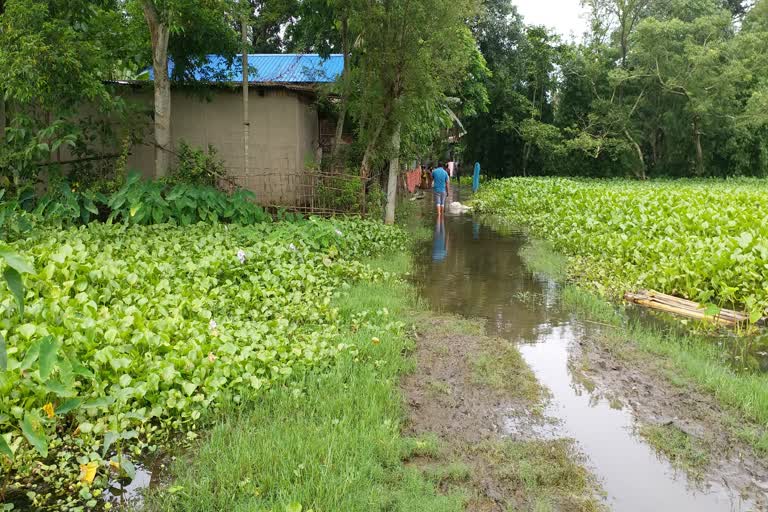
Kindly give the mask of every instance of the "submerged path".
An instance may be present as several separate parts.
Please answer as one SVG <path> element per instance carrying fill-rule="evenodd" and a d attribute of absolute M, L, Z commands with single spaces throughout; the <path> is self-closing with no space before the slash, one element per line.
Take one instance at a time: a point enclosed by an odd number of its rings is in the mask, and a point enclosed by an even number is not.
<path fill-rule="evenodd" d="M 588 460 L 587 466 L 597 477 L 605 493 L 608 506 L 615 511 L 677 510 L 720 511 L 763 510 L 764 505 L 743 499 L 739 489 L 729 487 L 723 472 L 717 473 L 717 481 L 692 482 L 661 456 L 636 433 L 636 419 L 631 406 L 584 387 L 573 368 L 574 354 L 581 356 L 580 346 L 596 333 L 596 327 L 580 320 L 560 304 L 558 285 L 545 277 L 531 274 L 518 254 L 527 241 L 523 234 L 503 236 L 470 217 L 449 216 L 442 222 L 435 222 L 433 239 L 418 250 L 415 278 L 420 295 L 437 311 L 486 320 L 486 332 L 518 344 L 525 360 L 553 397 L 544 413 L 557 419 L 554 424 L 538 433 L 542 438 L 573 437 Z M 519 420 L 511 410 L 504 427 L 509 435 L 514 435 Z"/>

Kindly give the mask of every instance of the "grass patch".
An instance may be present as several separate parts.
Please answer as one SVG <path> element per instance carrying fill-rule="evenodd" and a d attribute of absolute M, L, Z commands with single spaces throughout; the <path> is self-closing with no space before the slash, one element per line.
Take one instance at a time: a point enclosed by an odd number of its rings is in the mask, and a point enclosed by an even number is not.
<path fill-rule="evenodd" d="M 594 321 L 604 323 L 611 326 L 618 326 L 625 322 L 621 312 L 611 303 L 589 291 L 574 285 L 567 285 L 562 289 L 561 296 L 562 305 L 578 313 L 584 314 L 590 319 Z"/>
<path fill-rule="evenodd" d="M 475 383 L 507 392 L 511 398 L 521 399 L 530 404 L 538 404 L 548 396 L 547 390 L 540 385 L 533 372 L 524 360 L 516 346 L 502 339 L 490 339 L 485 344 L 484 351 L 475 357 L 471 362 L 473 379 Z"/>
<path fill-rule="evenodd" d="M 424 467 L 422 470 L 426 478 L 437 485 L 456 484 L 466 482 L 470 480 L 472 474 L 472 470 L 468 465 L 458 462 L 442 465 L 435 465 Z"/>
<path fill-rule="evenodd" d="M 532 272 L 544 274 L 557 281 L 563 281 L 567 274 L 567 258 L 555 252 L 551 245 L 545 241 L 537 240 L 532 240 L 520 250 L 520 255 L 525 264 Z"/>
<path fill-rule="evenodd" d="M 442 452 L 441 443 L 436 434 L 432 433 L 417 437 L 403 438 L 401 458 L 404 460 L 409 460 L 415 458 L 438 458 Z"/>
<path fill-rule="evenodd" d="M 541 441 L 509 441 L 485 443 L 476 448 L 482 456 L 488 460 L 497 478 L 511 487 L 523 491 L 518 503 L 506 504 L 511 510 L 531 510 L 539 512 L 561 510 L 588 512 L 603 510 L 604 508 L 596 494 L 597 485 L 588 471 L 579 463 L 582 458 L 578 453 L 572 440 L 566 439 Z"/>
<path fill-rule="evenodd" d="M 154 511 L 282 511 L 299 503 L 307 511 L 425 510 L 462 511 L 467 498 L 462 490 L 453 489 L 447 493 L 440 492 L 433 481 L 402 463 L 407 457 L 439 455 L 438 438 L 404 439 L 401 435 L 403 405 L 398 384 L 402 374 L 413 369 L 413 361 L 406 355 L 414 348 L 402 321 L 416 302 L 410 288 L 397 280 L 381 283 L 357 283 L 335 302 L 349 335 L 345 342 L 355 344 L 359 349 L 343 358 L 330 371 L 303 374 L 301 391 L 278 388 L 222 410 L 216 424 L 190 457 L 178 461 L 172 469 L 174 493 L 160 491 L 150 495 L 144 508 Z M 386 258 L 378 263 L 393 271 L 402 271 L 402 259 Z"/>
<path fill-rule="evenodd" d="M 695 478 L 701 478 L 704 470 L 709 463 L 709 456 L 706 450 L 697 439 L 693 438 L 675 426 L 667 423 L 667 425 L 644 425 L 640 427 L 639 433 L 655 450 L 669 459 L 673 466 L 683 470 Z"/>

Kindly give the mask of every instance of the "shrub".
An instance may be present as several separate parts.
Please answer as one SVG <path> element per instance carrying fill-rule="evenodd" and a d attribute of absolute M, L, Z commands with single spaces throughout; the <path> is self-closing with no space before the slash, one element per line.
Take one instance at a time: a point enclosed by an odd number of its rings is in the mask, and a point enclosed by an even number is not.
<path fill-rule="evenodd" d="M 169 183 L 181 183 L 214 187 L 218 179 L 226 175 L 226 171 L 222 160 L 218 157 L 216 147 L 209 145 L 207 152 L 200 148 L 196 148 L 191 146 L 185 142 L 181 140 L 178 153 L 178 164 L 172 171 Z"/>

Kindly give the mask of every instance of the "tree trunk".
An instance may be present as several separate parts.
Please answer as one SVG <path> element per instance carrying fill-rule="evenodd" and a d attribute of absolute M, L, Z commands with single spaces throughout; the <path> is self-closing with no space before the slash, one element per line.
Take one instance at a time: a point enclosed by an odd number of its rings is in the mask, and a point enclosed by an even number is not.
<path fill-rule="evenodd" d="M 392 147 L 393 155 L 390 161 L 387 189 L 387 201 L 385 215 L 385 224 L 392 225 L 395 221 L 395 214 L 397 194 L 397 180 L 399 172 L 400 162 L 399 157 L 401 141 L 399 122 L 394 129 L 392 137 Z"/>
<path fill-rule="evenodd" d="M 342 88 L 341 95 L 341 105 L 339 119 L 337 123 L 332 156 L 332 161 L 335 166 L 343 136 L 345 122 L 348 108 L 348 96 L 346 79 L 348 79 L 349 71 L 349 62 L 350 54 L 348 36 L 348 18 L 345 14 L 342 20 L 342 48 L 344 63 L 341 81 Z"/>
<path fill-rule="evenodd" d="M 531 148 L 531 144 L 527 141 L 524 147 L 523 161 L 522 172 L 523 177 L 527 177 L 527 169 Z"/>
<path fill-rule="evenodd" d="M 379 138 L 392 110 L 392 104 L 388 103 L 385 107 L 383 112 L 375 128 L 367 145 L 361 164 L 360 172 L 361 184 L 361 200 L 362 214 L 365 215 L 366 211 L 366 196 L 368 179 L 370 175 L 370 162 L 373 156 L 373 153 L 376 148 Z"/>
<path fill-rule="evenodd" d="M 155 146 L 155 176 L 159 178 L 167 175 L 170 165 L 171 135 L 171 92 L 168 71 L 168 45 L 170 32 L 168 24 L 161 21 L 159 14 L 152 0 L 142 0 L 143 10 L 150 31 L 152 45 L 154 80 L 154 124 Z"/>
<path fill-rule="evenodd" d="M 634 148 L 638 157 L 639 166 L 635 172 L 636 177 L 642 180 L 646 180 L 647 178 L 645 170 L 645 162 L 641 147 L 639 145 L 631 135 L 627 129 L 623 130 L 625 135 Z"/>
<path fill-rule="evenodd" d="M 250 126 L 249 119 L 249 83 L 248 50 L 248 39 L 247 35 L 248 29 L 247 16 L 243 16 L 241 25 L 242 51 L 242 83 L 243 105 L 243 176 L 247 176 L 249 167 L 249 131 Z"/>
<path fill-rule="evenodd" d="M 702 135 L 699 124 L 700 122 L 700 118 L 697 114 L 693 120 L 693 132 L 696 155 L 696 172 L 695 170 L 697 176 L 702 176 L 704 173 L 703 150 L 701 142 L 701 135 Z"/>
<path fill-rule="evenodd" d="M 658 149 L 659 141 L 659 129 L 655 127 L 649 138 L 651 146 L 651 156 L 652 160 L 651 164 L 654 169 L 658 165 L 659 155 L 659 147 Z"/>

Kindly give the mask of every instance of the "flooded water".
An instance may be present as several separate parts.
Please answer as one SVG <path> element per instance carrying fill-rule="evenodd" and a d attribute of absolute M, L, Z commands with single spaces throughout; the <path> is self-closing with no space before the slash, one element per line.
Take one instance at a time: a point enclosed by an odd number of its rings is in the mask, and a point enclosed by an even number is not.
<path fill-rule="evenodd" d="M 551 391 L 553 397 L 547 413 L 559 420 L 550 435 L 570 437 L 577 441 L 607 495 L 607 502 L 612 510 L 627 512 L 655 510 L 737 511 L 753 509 L 751 504 L 743 501 L 737 493 L 717 483 L 694 485 L 662 458 L 635 433 L 636 427 L 631 410 L 590 393 L 580 385 L 569 369 L 569 350 L 583 337 L 594 331 L 595 327 L 584 323 L 559 305 L 557 283 L 528 271 L 518 253 L 527 240 L 523 234 L 501 235 L 471 217 L 448 216 L 441 222 L 435 222 L 433 239 L 418 250 L 415 280 L 420 294 L 435 310 L 486 320 L 488 333 L 519 343 L 524 357 L 541 383 Z"/>

